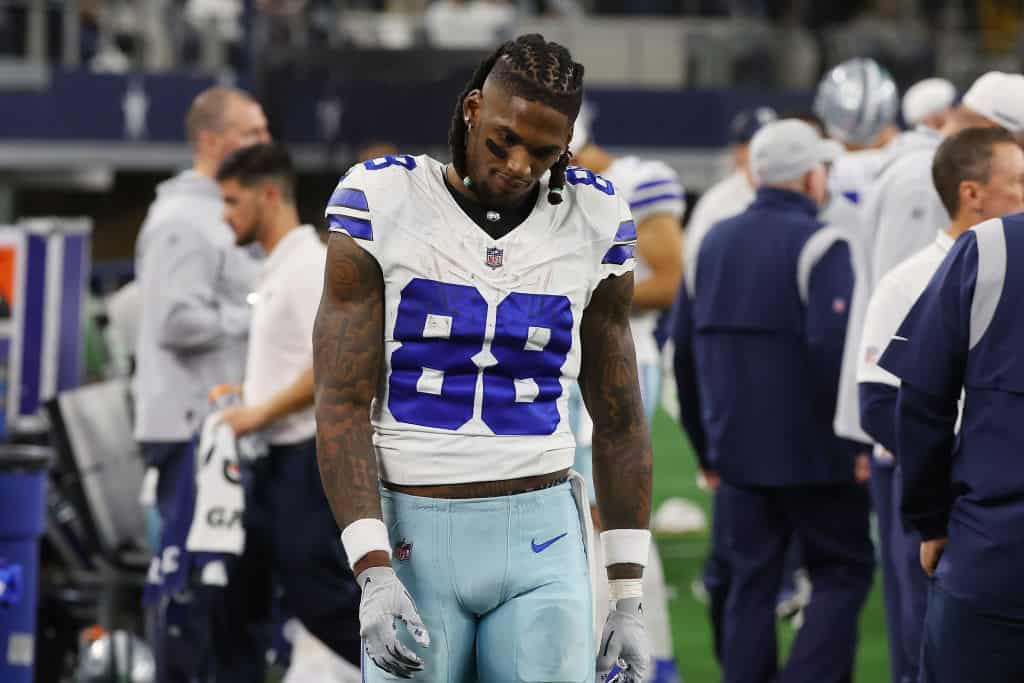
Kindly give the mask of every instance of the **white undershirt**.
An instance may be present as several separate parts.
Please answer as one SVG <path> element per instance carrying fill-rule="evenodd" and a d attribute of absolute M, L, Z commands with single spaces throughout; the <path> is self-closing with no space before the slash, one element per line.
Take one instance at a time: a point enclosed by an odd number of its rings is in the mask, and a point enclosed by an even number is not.
<path fill-rule="evenodd" d="M 264 402 L 288 387 L 313 365 L 312 332 L 322 290 L 326 259 L 326 249 L 312 226 L 304 225 L 291 230 L 279 241 L 265 261 L 257 289 L 251 296 L 252 312 L 248 352 L 243 392 L 246 404 L 251 405 Z M 310 407 L 285 417 L 273 424 L 266 435 L 274 446 L 295 443 L 315 437 L 314 408 Z"/>
<path fill-rule="evenodd" d="M 900 264 L 883 277 L 872 296 L 867 311 L 861 341 L 857 377 L 858 382 L 870 382 L 899 386 L 899 379 L 876 363 L 939 267 L 954 241 L 946 232 L 939 232 L 932 244 Z"/>

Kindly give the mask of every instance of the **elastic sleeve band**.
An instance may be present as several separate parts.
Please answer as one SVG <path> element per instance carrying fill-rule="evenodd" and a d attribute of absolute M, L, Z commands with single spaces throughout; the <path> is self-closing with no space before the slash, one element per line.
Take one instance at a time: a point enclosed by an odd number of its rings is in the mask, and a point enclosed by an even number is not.
<path fill-rule="evenodd" d="M 609 600 L 618 600 L 636 598 L 642 597 L 643 592 L 642 588 L 643 584 L 643 579 L 617 579 L 608 581 L 608 596 Z"/>
<path fill-rule="evenodd" d="M 643 529 L 613 529 L 600 533 L 605 557 L 604 558 L 606 567 L 618 564 L 634 564 L 646 567 L 648 560 L 651 534 L 649 530 Z"/>
<path fill-rule="evenodd" d="M 371 518 L 364 518 L 351 523 L 342 531 L 341 538 L 350 566 L 354 567 L 357 562 L 367 554 L 374 551 L 382 551 L 387 553 L 390 559 L 392 552 L 387 528 L 382 520 Z"/>

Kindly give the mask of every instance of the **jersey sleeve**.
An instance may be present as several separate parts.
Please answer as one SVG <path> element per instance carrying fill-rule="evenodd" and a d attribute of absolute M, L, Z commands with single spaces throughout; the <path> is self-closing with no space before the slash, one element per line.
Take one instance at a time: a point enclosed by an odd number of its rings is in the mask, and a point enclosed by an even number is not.
<path fill-rule="evenodd" d="M 665 163 L 652 161 L 645 164 L 634 185 L 629 188 L 622 188 L 634 220 L 638 225 L 652 215 L 667 214 L 681 219 L 685 209 L 685 193 L 677 173 Z"/>
<path fill-rule="evenodd" d="M 610 240 L 606 241 L 602 247 L 604 253 L 600 266 L 600 280 L 614 276 L 620 276 L 633 271 L 635 266 L 635 254 L 637 242 L 637 233 L 636 224 L 627 206 L 623 200 L 617 199 L 617 214 L 610 214 L 608 219 L 614 228 L 614 233 Z"/>
<path fill-rule="evenodd" d="M 357 244 L 376 258 L 379 245 L 375 238 L 370 198 L 370 176 L 364 164 L 357 164 L 351 168 L 341 180 L 330 197 L 325 212 L 329 231 L 347 235 L 355 240 Z"/>

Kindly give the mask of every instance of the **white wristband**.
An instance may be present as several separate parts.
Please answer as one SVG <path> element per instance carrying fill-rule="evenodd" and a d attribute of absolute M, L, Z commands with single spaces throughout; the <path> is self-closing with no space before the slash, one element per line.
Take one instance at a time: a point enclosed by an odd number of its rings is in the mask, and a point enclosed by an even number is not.
<path fill-rule="evenodd" d="M 649 530 L 643 529 L 611 529 L 601 533 L 601 540 L 604 552 L 604 561 L 606 567 L 618 564 L 634 564 L 642 566 L 646 566 L 648 559 L 651 534 Z"/>
<path fill-rule="evenodd" d="M 381 520 L 372 518 L 364 518 L 351 523 L 342 531 L 341 538 L 350 566 L 354 567 L 357 562 L 367 554 L 374 551 L 382 551 L 387 553 L 389 558 L 391 557 L 391 548 L 387 528 Z"/>
<path fill-rule="evenodd" d="M 643 579 L 616 579 L 608 581 L 608 594 L 609 600 L 616 600 L 642 597 L 642 593 Z"/>

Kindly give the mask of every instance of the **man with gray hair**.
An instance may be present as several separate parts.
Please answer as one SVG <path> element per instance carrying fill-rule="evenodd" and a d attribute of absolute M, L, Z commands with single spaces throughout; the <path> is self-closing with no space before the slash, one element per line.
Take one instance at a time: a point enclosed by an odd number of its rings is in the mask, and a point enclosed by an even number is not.
<path fill-rule="evenodd" d="M 751 140 L 751 166 L 758 188 L 754 202 L 745 212 L 717 224 L 701 242 L 698 271 L 687 281 L 690 297 L 679 297 L 675 343 L 682 420 L 704 469 L 717 473 L 716 535 L 731 569 L 722 640 L 723 681 L 736 683 L 776 680 L 831 683 L 851 680 L 859 614 L 871 584 L 873 564 L 867 489 L 855 481 L 854 453 L 833 433 L 832 424 L 849 302 L 854 280 L 850 248 L 839 229 L 822 226 L 817 214 L 826 197 L 827 164 L 843 151 L 839 143 L 823 140 L 812 126 L 794 118 L 766 124 Z M 814 590 L 788 661 L 780 673 L 777 658 L 774 608 L 789 542 L 796 538 Z"/>
<path fill-rule="evenodd" d="M 135 434 L 149 468 L 158 472 L 157 503 L 162 526 L 160 545 L 150 571 L 148 596 L 159 599 L 156 651 L 159 683 L 191 682 L 205 668 L 212 651 L 216 651 L 217 681 L 257 681 L 263 670 L 263 656 L 246 645 L 242 629 L 230 629 L 223 643 L 218 629 L 211 631 L 211 621 L 224 622 L 244 611 L 189 587 L 190 566 L 183 548 L 192 514 L 191 499 L 180 492 L 190 490 L 193 451 L 191 442 L 208 410 L 207 391 L 222 381 L 242 381 L 250 316 L 246 296 L 253 290 L 260 264 L 246 251 L 236 247 L 233 233 L 223 219 L 223 205 L 215 177 L 218 167 L 230 153 L 246 145 L 269 141 L 267 122 L 259 103 L 239 90 L 216 87 L 197 95 L 184 121 L 193 155 L 193 167 L 160 184 L 136 243 L 136 274 L 141 293 L 142 311 L 137 353 Z"/>

